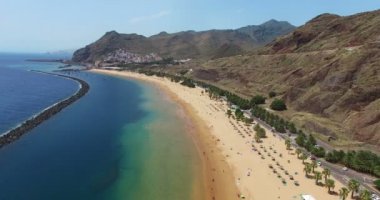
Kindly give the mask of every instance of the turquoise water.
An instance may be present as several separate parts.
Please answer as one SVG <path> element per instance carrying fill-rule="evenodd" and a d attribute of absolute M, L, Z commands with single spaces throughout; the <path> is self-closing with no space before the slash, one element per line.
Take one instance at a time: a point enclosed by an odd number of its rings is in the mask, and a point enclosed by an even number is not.
<path fill-rule="evenodd" d="M 53 117 L 28 133 L 19 140 L 5 147 L 0 150 L 0 199 L 24 200 L 65 199 L 132 199 L 147 200 L 154 199 L 161 200 L 194 199 L 193 191 L 202 192 L 203 185 L 200 173 L 201 169 L 200 162 L 190 136 L 186 132 L 186 126 L 185 121 L 181 119 L 183 115 L 177 105 L 170 100 L 157 89 L 147 84 L 93 73 L 81 72 L 74 75 L 85 80 L 90 84 L 91 88 L 88 94 Z"/>

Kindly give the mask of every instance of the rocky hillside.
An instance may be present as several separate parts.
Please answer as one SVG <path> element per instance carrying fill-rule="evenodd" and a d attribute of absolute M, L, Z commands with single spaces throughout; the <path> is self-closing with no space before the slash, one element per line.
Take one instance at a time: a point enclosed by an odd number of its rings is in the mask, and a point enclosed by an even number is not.
<path fill-rule="evenodd" d="M 263 52 L 268 53 L 277 53 L 298 52 L 313 51 L 328 50 L 347 47 L 354 47 L 369 43 L 380 42 L 380 26 L 379 28 L 380 11 L 375 11 L 373 12 L 367 12 L 345 17 L 341 17 L 337 15 L 327 14 L 323 14 L 316 17 L 303 26 L 299 28 L 290 34 L 278 38 L 270 44 L 267 47 Z"/>
<path fill-rule="evenodd" d="M 307 130 L 318 134 L 322 139 L 332 135 L 342 139 L 335 142 L 338 146 L 352 144 L 356 141 L 372 144 L 376 149 L 380 150 L 380 15 L 380 11 L 375 11 L 344 17 L 328 14 L 324 14 L 317 17 L 290 33 L 277 39 L 255 53 L 248 55 L 223 58 L 208 61 L 198 66 L 192 66 L 193 72 L 191 76 L 195 78 L 208 81 L 246 96 L 250 96 L 259 93 L 267 95 L 269 91 L 277 91 L 291 109 L 281 114 Z"/>
<path fill-rule="evenodd" d="M 143 54 L 155 53 L 162 57 L 173 57 L 174 59 L 199 58 L 208 59 L 241 54 L 248 51 L 268 43 L 278 36 L 286 34 L 295 29 L 290 23 L 272 20 L 261 25 L 245 27 L 237 30 L 213 30 L 198 32 L 192 31 L 188 31 L 170 34 L 163 32 L 150 37 L 134 34 L 122 34 L 112 31 L 107 33 L 97 41 L 83 48 L 76 51 L 73 56 L 73 61 L 78 62 L 85 62 L 94 63 L 95 61 L 102 60 L 103 56 L 121 49 L 130 53 Z"/>

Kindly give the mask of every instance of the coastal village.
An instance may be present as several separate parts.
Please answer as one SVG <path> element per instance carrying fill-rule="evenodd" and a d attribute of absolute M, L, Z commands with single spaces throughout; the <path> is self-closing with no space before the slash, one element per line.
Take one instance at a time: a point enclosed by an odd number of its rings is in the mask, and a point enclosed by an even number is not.
<path fill-rule="evenodd" d="M 119 49 L 112 52 L 110 53 L 105 56 L 103 62 L 106 63 L 116 63 L 121 64 L 140 63 L 149 63 L 161 61 L 163 60 L 158 54 L 154 53 L 146 54 L 142 54 L 132 53 L 125 49 Z"/>

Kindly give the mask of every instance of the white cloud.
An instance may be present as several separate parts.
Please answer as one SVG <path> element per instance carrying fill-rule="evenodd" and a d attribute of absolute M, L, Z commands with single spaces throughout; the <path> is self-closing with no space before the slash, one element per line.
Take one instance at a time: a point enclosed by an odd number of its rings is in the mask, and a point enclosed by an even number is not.
<path fill-rule="evenodd" d="M 168 11 L 161 11 L 161 12 L 154 14 L 145 16 L 135 17 L 130 19 L 129 22 L 129 23 L 134 24 L 140 23 L 146 21 L 150 21 L 161 18 L 165 16 L 170 15 L 170 12 Z"/>

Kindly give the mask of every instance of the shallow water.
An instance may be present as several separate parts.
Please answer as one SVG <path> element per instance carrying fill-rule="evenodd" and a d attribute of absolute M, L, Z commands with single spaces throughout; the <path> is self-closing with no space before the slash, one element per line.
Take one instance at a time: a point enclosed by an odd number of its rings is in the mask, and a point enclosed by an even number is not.
<path fill-rule="evenodd" d="M 27 134 L 17 141 L 5 147 L 0 150 L 0 199 L 27 199 L 31 200 L 52 199 L 157 199 L 173 200 L 182 199 L 190 199 L 195 191 L 202 191 L 201 171 L 200 161 L 192 140 L 186 130 L 186 123 L 181 117 L 182 113 L 177 104 L 171 101 L 156 88 L 144 83 L 119 78 L 85 72 L 73 74 L 89 82 L 91 88 L 88 94 Z M 194 181 L 200 182 L 194 185 Z"/>

